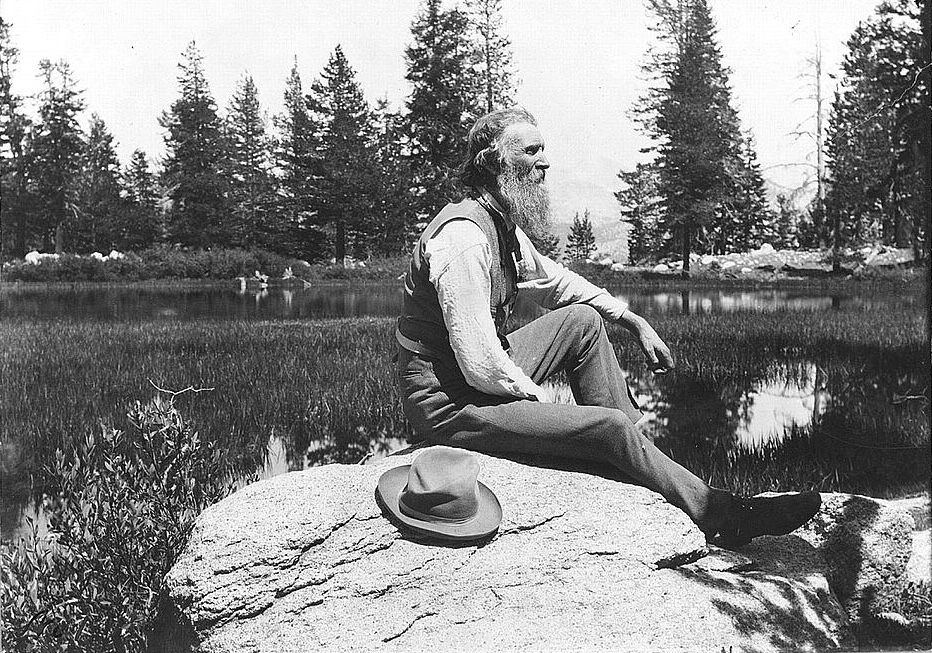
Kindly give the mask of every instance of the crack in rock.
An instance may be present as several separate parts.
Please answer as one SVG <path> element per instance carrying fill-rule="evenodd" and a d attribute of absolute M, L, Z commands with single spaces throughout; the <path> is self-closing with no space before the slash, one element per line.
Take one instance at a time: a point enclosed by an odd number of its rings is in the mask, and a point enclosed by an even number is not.
<path fill-rule="evenodd" d="M 550 522 L 563 517 L 566 513 L 562 513 L 547 517 L 540 521 L 528 524 L 520 524 L 504 531 L 500 534 L 505 535 L 533 530 Z"/>
<path fill-rule="evenodd" d="M 428 611 L 418 615 L 403 629 L 399 632 L 382 639 L 382 643 L 387 643 L 400 637 L 410 630 L 416 622 L 424 618 L 437 615 L 437 612 Z"/>

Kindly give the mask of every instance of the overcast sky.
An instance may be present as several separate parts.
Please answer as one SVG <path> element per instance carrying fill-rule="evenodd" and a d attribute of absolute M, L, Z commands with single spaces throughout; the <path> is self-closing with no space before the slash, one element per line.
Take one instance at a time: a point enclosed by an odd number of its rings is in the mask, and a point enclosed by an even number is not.
<path fill-rule="evenodd" d="M 165 152 L 158 117 L 177 96 L 177 65 L 188 42 L 195 40 L 203 56 L 207 77 L 218 106 L 224 111 L 235 87 L 246 71 L 253 76 L 268 114 L 279 112 L 284 84 L 296 56 L 306 88 L 320 72 L 336 44 L 341 44 L 370 102 L 385 96 L 394 108 L 400 107 L 410 91 L 405 80 L 404 48 L 411 42 L 410 25 L 421 3 L 416 0 L 0 0 L 21 58 L 14 76 L 14 92 L 26 96 L 39 90 L 38 63 L 42 58 L 68 60 L 84 94 L 88 112 L 98 112 L 116 138 L 122 162 L 138 147 L 156 159 Z M 589 207 L 598 221 L 618 216 L 612 192 L 618 189 L 617 171 L 634 167 L 646 142 L 629 118 L 631 106 L 646 87 L 639 70 L 651 41 L 648 16 L 641 0 L 504 0 L 505 29 L 513 44 L 515 68 L 521 82 L 517 100 L 538 117 L 552 164 L 550 179 L 556 207 L 566 212 Z M 845 54 L 845 42 L 860 21 L 869 17 L 880 0 L 709 0 L 719 31 L 719 41 L 743 127 L 753 133 L 765 178 L 777 188 L 799 186 L 809 171 L 804 164 L 812 160 L 813 142 L 791 136 L 798 124 L 815 112 L 802 74 L 818 40 L 821 44 L 824 72 L 835 75 Z M 826 77 L 829 99 L 835 82 Z"/>

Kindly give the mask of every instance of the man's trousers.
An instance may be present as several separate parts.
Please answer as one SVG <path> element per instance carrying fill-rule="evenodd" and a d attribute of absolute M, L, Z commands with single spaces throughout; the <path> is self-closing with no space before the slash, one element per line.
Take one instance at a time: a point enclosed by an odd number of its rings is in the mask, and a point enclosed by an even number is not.
<path fill-rule="evenodd" d="M 631 396 L 600 315 L 588 305 L 578 304 L 552 311 L 507 335 L 510 358 L 538 384 L 560 370 L 565 372 L 577 405 L 554 404 L 485 394 L 468 385 L 452 354 L 435 357 L 417 354 L 400 347 L 396 371 L 404 412 L 419 436 L 425 441 L 489 453 L 534 454 L 609 463 L 686 512 L 695 523 L 702 525 L 712 492 L 707 484 L 657 449 L 634 425 L 641 415 Z"/>

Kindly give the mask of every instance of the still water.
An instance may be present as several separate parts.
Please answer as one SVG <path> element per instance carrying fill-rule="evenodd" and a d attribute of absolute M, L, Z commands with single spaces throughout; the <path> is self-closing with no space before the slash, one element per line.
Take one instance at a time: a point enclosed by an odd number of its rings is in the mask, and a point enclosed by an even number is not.
<path fill-rule="evenodd" d="M 42 320 L 56 319 L 82 321 L 178 321 L 204 319 L 250 320 L 336 317 L 397 316 L 401 306 L 401 288 L 381 285 L 361 286 L 333 286 L 251 288 L 225 287 L 75 287 L 40 288 L 8 286 L 0 289 L 0 316 Z M 799 310 L 880 309 L 890 310 L 919 307 L 923 299 L 913 294 L 896 295 L 820 294 L 816 291 L 796 290 L 738 290 L 642 291 L 626 288 L 615 290 L 613 294 L 628 301 L 633 310 L 647 315 L 656 313 L 703 314 Z"/>
<path fill-rule="evenodd" d="M 929 478 L 929 365 L 922 324 L 925 299 L 917 292 L 827 295 L 805 290 L 745 290 L 641 291 L 625 288 L 615 292 L 668 336 L 681 363 L 676 374 L 660 376 L 646 372 L 640 353 L 624 354 L 619 359 L 645 415 L 639 426 L 665 451 L 708 480 L 753 492 L 774 487 L 807 487 L 891 496 L 905 495 L 927 486 Z M 355 462 L 369 450 L 377 457 L 405 445 L 402 419 L 384 406 L 391 403 L 389 338 L 378 334 L 362 352 L 371 362 L 348 361 L 346 355 L 358 343 L 333 341 L 333 346 L 304 352 L 304 366 L 320 365 L 309 385 L 282 390 L 290 381 L 280 360 L 295 348 L 243 355 L 243 348 L 257 349 L 269 343 L 236 342 L 215 334 L 246 324 L 292 327 L 324 318 L 394 317 L 400 312 L 401 290 L 397 284 L 380 286 L 202 287 L 0 287 L 0 326 L 11 340 L 2 345 L 6 389 L 23 384 L 23 396 L 3 399 L 1 464 L 4 538 L 16 530 L 24 512 L 35 511 L 35 492 L 26 481 L 42 463 L 24 432 L 39 440 L 54 428 L 65 436 L 79 419 L 56 416 L 63 405 L 92 423 L 129 382 L 120 379 L 107 391 L 107 372 L 86 367 L 110 365 L 113 374 L 133 378 L 127 367 L 151 365 L 161 354 L 171 368 L 173 352 L 179 351 L 178 365 L 208 374 L 212 365 L 229 365 L 229 376 L 240 374 L 239 358 L 255 365 L 229 387 L 251 388 L 236 409 L 240 416 L 218 418 L 224 408 L 218 404 L 204 430 L 261 432 L 269 436 L 259 473 L 266 477 L 329 462 Z M 99 334 L 100 355 L 81 358 L 68 342 L 56 344 L 55 330 L 86 339 L 88 333 Z M 784 341 L 781 334 L 810 323 L 824 325 Z M 551 385 L 559 400 L 572 401 L 568 388 L 558 380 Z M 532 319 L 540 309 L 519 304 L 516 319 Z M 43 368 L 27 383 L 26 376 L 41 358 Z M 48 414 L 48 426 L 35 427 L 40 414 Z M 142 341 L 152 333 L 160 334 L 149 346 Z M 199 337 L 215 344 L 201 347 Z M 359 401 L 364 394 L 381 398 Z"/>

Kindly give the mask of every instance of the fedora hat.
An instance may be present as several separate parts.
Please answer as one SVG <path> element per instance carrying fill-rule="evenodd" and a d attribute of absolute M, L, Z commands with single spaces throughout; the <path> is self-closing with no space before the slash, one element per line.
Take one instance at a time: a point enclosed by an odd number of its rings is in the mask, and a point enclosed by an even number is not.
<path fill-rule="evenodd" d="M 494 533 L 500 525 L 502 516 L 501 506 L 492 491 L 478 480 L 479 466 L 475 456 L 463 450 L 445 447 L 432 447 L 418 455 L 411 464 L 393 468 L 383 473 L 378 482 L 376 496 L 383 509 L 395 520 L 419 533 L 446 540 L 465 541 L 480 539 Z"/>

